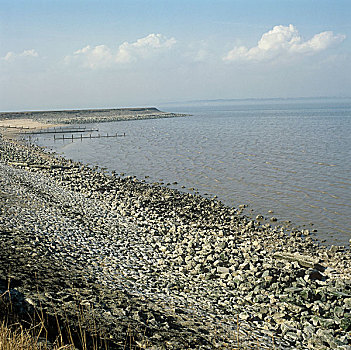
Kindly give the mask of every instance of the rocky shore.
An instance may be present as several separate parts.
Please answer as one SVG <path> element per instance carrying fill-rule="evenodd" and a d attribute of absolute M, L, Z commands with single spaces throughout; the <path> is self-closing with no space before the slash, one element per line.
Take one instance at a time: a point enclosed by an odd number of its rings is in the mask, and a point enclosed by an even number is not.
<path fill-rule="evenodd" d="M 351 252 L 347 247 L 322 247 L 307 230 L 296 230 L 290 233 L 259 216 L 254 220 L 243 215 L 240 209 L 226 207 L 219 201 L 177 191 L 155 184 L 151 185 L 132 177 L 124 177 L 74 162 L 46 152 L 34 145 L 20 143 L 0 136 L 0 287 L 4 290 L 10 280 L 11 293 L 23 295 L 26 307 L 41 307 L 46 314 L 69 320 L 75 327 L 77 315 L 81 315 L 80 323 L 89 330 L 93 326 L 110 345 L 110 349 L 125 349 L 127 340 L 133 346 L 149 349 L 215 349 L 253 348 L 266 349 L 351 349 Z"/>

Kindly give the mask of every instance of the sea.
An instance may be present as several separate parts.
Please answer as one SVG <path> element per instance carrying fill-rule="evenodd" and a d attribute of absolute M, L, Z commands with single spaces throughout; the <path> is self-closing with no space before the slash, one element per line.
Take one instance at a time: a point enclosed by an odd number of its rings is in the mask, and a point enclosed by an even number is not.
<path fill-rule="evenodd" d="M 351 98 L 318 99 L 226 100 L 200 101 L 181 103 L 170 103 L 157 106 L 160 110 L 188 114 L 184 117 L 99 123 L 85 125 L 91 129 L 96 129 L 93 135 L 118 134 L 126 136 L 121 137 L 63 140 L 54 139 L 52 134 L 35 135 L 37 144 L 68 158 L 128 176 L 134 176 L 149 183 L 158 182 L 184 192 L 197 193 L 211 199 L 215 196 L 227 206 L 236 207 L 246 204 L 245 215 L 252 217 L 263 215 L 269 221 L 272 216 L 279 220 L 274 225 L 291 222 L 291 228 L 308 229 L 324 245 L 348 245 L 351 238 Z"/>

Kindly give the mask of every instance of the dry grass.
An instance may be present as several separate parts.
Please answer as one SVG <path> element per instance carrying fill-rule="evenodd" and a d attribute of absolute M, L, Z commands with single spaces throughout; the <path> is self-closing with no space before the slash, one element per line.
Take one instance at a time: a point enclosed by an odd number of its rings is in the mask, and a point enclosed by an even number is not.
<path fill-rule="evenodd" d="M 48 338 L 48 333 L 42 321 L 39 321 L 36 325 L 29 328 L 24 327 L 21 323 L 15 323 L 10 325 L 5 321 L 0 322 L 0 350 L 76 350 L 74 349 L 89 350 L 108 349 L 107 343 L 104 347 L 98 346 L 98 342 L 96 341 L 92 344 L 88 345 L 86 331 L 82 328 L 79 329 L 79 340 L 74 340 L 71 330 L 67 330 L 68 336 L 68 340 L 65 341 L 58 324 L 58 330 L 56 338 L 53 342 L 50 342 Z"/>
<path fill-rule="evenodd" d="M 40 349 L 35 342 L 35 341 L 26 330 L 24 330 L 19 324 L 14 327 L 8 327 L 6 323 L 3 321 L 0 326 L 0 350 L 35 350 Z"/>
<path fill-rule="evenodd" d="M 1 306 L 6 306 L 6 310 L 1 310 L 0 329 L 0 350 L 103 350 L 108 350 L 109 348 L 106 335 L 99 332 L 95 321 L 87 330 L 84 326 L 86 313 L 90 314 L 92 310 L 84 310 L 80 307 L 75 324 L 77 325 L 73 331 L 69 324 L 67 315 L 62 321 L 57 315 L 48 319 L 45 315 L 41 307 L 34 310 L 34 314 L 26 319 L 19 319 L 13 316 L 10 288 L 8 286 L 8 290 L 0 296 L 0 302 L 4 296 L 8 296 L 8 303 Z M 135 333 L 130 326 L 126 331 L 124 345 L 122 346 L 123 350 L 137 350 L 148 349 L 152 347 L 146 336 L 146 330 L 138 342 L 134 337 Z M 219 349 L 242 350 L 257 350 L 262 349 L 258 339 L 256 344 L 249 346 L 242 344 L 244 339 L 241 339 L 239 317 L 236 318 L 236 333 L 232 335 L 237 345 L 222 344 Z M 275 350 L 275 340 L 272 336 L 272 349 Z"/>
<path fill-rule="evenodd" d="M 77 330 L 73 331 L 69 325 L 68 318 L 62 320 L 57 316 L 48 318 L 44 313 L 42 307 L 35 309 L 32 315 L 26 314 L 19 316 L 14 310 L 14 306 L 12 301 L 9 282 L 8 288 L 4 293 L 0 295 L 1 308 L 0 313 L 0 350 L 74 350 L 78 349 L 83 350 L 96 350 L 101 349 L 108 350 L 108 344 L 100 340 L 104 338 L 95 334 L 98 334 L 96 325 L 94 324 L 92 329 L 87 330 L 83 327 L 84 319 L 84 313 L 81 308 L 77 317 Z"/>
<path fill-rule="evenodd" d="M 74 345 L 51 345 L 46 339 L 42 339 L 33 335 L 33 330 L 29 329 L 30 330 L 25 329 L 22 325 L 18 324 L 14 324 L 9 326 L 3 321 L 0 325 L 0 350 L 61 350 L 65 349 L 70 350 L 76 349 Z"/>
<path fill-rule="evenodd" d="M 47 338 L 47 332 L 41 320 L 34 326 L 28 329 L 19 323 L 9 325 L 4 320 L 0 324 L 0 350 L 75 350 L 79 349 L 84 350 L 99 350 L 101 349 L 108 350 L 108 344 L 103 345 L 97 341 L 89 344 L 86 340 L 87 335 L 83 328 L 79 328 L 79 342 L 75 341 L 70 330 L 66 329 L 69 338 L 64 343 L 61 331 L 58 331 L 58 335 L 52 344 Z M 146 340 L 141 343 L 143 344 L 136 345 L 132 330 L 128 328 L 125 338 L 124 350 L 131 350 L 136 349 L 140 350 L 150 348 L 150 344 Z M 238 344 L 234 347 L 222 345 L 221 349 L 240 350 L 258 350 L 262 348 L 257 341 L 257 345 L 250 347 L 241 347 L 239 336 L 238 337 Z M 59 324 L 58 329 L 60 330 Z"/>
<path fill-rule="evenodd" d="M 10 324 L 5 321 L 0 321 L 0 350 L 91 350 L 109 350 L 108 343 L 102 343 L 97 337 L 88 342 L 87 337 L 91 332 L 87 333 L 80 323 L 82 319 L 79 320 L 78 336 L 74 336 L 73 332 L 65 322 L 66 326 L 61 327 L 58 319 L 56 319 L 57 327 L 56 337 L 50 341 L 48 335 L 48 331 L 45 326 L 44 319 L 40 313 L 37 313 L 37 320 L 34 326 L 29 328 L 25 327 L 20 323 L 16 323 Z M 134 338 L 134 333 L 131 328 L 128 328 L 125 335 L 125 342 L 122 350 L 136 350 L 149 349 L 151 346 L 144 334 L 143 341 L 137 342 Z M 234 347 L 227 344 L 222 344 L 219 349 L 238 350 L 258 350 L 262 349 L 258 339 L 256 344 L 249 346 L 241 345 L 242 341 L 239 330 L 240 329 L 239 320 L 237 320 L 237 332 L 235 336 L 237 342 Z M 275 350 L 274 338 L 272 338 L 272 350 Z"/>

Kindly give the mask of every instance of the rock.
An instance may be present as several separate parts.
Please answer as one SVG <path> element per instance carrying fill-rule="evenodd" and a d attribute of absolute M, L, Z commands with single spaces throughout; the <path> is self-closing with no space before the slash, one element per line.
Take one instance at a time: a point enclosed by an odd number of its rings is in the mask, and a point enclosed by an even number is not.
<path fill-rule="evenodd" d="M 274 313 L 272 317 L 277 324 L 281 324 L 286 322 L 286 319 L 284 319 L 286 316 L 286 314 L 282 312 L 276 312 L 278 313 Z"/>
<path fill-rule="evenodd" d="M 343 329 L 346 333 L 347 332 L 351 331 L 351 316 L 350 314 L 346 314 L 341 320 L 340 326 L 342 330 Z"/>
<path fill-rule="evenodd" d="M 290 261 L 294 261 L 298 262 L 301 266 L 311 268 L 315 268 L 315 267 L 318 263 L 318 259 L 309 256 L 303 255 L 297 253 L 293 254 L 284 252 L 277 252 L 273 254 L 274 258 Z"/>
<path fill-rule="evenodd" d="M 336 306 L 334 309 L 334 315 L 339 318 L 342 318 L 344 314 L 344 308 L 340 306 Z"/>
<path fill-rule="evenodd" d="M 217 273 L 222 274 L 229 274 L 230 272 L 229 268 L 220 266 L 217 266 Z"/>
<path fill-rule="evenodd" d="M 311 323 L 306 322 L 305 324 L 304 322 L 303 332 L 308 336 L 306 337 L 311 337 L 315 332 L 315 327 L 310 324 Z"/>
<path fill-rule="evenodd" d="M 351 298 L 345 298 L 344 301 L 345 308 L 346 307 L 351 310 Z"/>
<path fill-rule="evenodd" d="M 243 312 L 239 314 L 239 319 L 242 320 L 246 321 L 247 320 L 251 317 L 250 316 L 247 312 Z"/>
<path fill-rule="evenodd" d="M 325 280 L 326 278 L 326 276 L 317 270 L 315 269 L 309 269 L 306 271 L 306 275 L 310 278 L 308 279 L 315 280 Z"/>
<path fill-rule="evenodd" d="M 269 270 L 265 270 L 262 274 L 262 276 L 260 277 L 264 278 L 270 276 L 270 271 Z"/>
<path fill-rule="evenodd" d="M 334 331 L 332 330 L 326 330 L 318 329 L 316 334 L 323 342 L 327 343 L 330 347 L 331 348 L 336 348 L 338 345 L 336 341 L 335 342 Z"/>

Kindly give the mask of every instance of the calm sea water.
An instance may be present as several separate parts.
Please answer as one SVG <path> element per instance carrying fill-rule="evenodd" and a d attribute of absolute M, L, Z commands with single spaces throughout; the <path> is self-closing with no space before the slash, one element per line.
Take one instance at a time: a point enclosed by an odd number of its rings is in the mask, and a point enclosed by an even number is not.
<path fill-rule="evenodd" d="M 182 118 L 103 123 L 88 126 L 99 129 L 99 134 L 126 133 L 126 137 L 68 141 L 53 141 L 53 135 L 38 138 L 38 143 L 72 159 L 103 167 L 128 175 L 134 175 L 149 182 L 179 183 L 171 186 L 186 191 L 193 187 L 206 196 L 217 195 L 225 204 L 236 207 L 240 204 L 248 204 L 247 214 L 253 215 L 262 214 L 268 218 L 274 216 L 281 220 L 291 220 L 295 226 L 318 230 L 317 237 L 329 244 L 348 244 L 351 234 L 351 100 L 318 100 L 312 101 L 263 101 L 227 103 L 201 103 L 184 106 L 171 105 L 161 106 L 162 110 L 193 114 Z M 270 209 L 275 214 L 267 214 Z"/>

